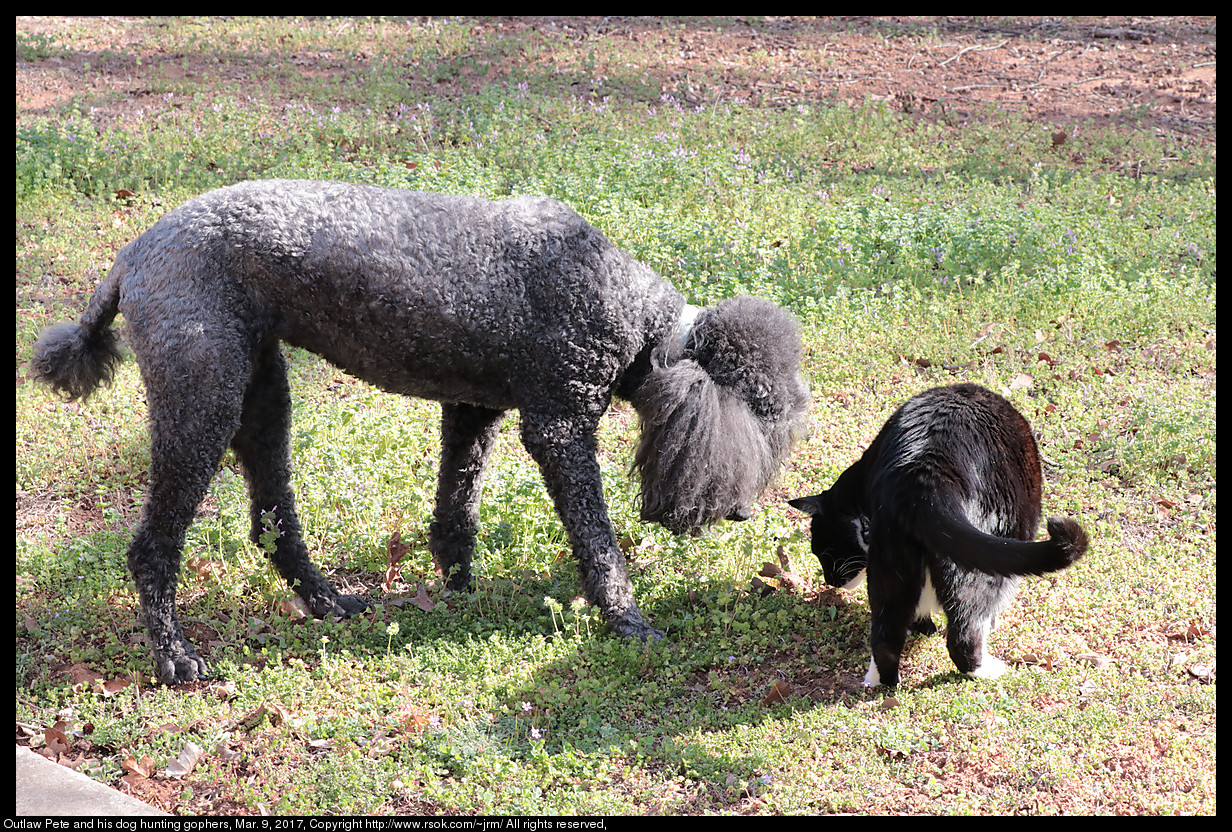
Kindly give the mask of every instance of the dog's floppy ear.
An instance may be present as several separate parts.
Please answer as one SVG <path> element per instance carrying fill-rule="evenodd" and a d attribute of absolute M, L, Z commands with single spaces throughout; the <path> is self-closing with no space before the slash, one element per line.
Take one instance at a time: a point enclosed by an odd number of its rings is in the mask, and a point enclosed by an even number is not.
<path fill-rule="evenodd" d="M 790 499 L 786 501 L 790 506 L 811 515 L 817 514 L 821 508 L 821 494 L 803 497 Z"/>
<path fill-rule="evenodd" d="M 697 534 L 705 526 L 745 509 L 762 490 L 779 463 L 763 433 L 762 424 L 739 397 L 714 382 L 710 375 L 693 360 L 685 359 L 669 365 L 655 367 L 635 394 L 634 403 L 641 418 L 642 435 L 632 465 L 641 478 L 641 520 L 656 522 L 675 533 Z"/>

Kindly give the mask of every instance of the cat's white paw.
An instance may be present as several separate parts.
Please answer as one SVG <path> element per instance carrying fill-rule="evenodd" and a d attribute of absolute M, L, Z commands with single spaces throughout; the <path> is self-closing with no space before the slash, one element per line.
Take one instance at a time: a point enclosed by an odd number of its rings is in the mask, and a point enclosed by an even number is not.
<path fill-rule="evenodd" d="M 985 654 L 980 665 L 968 675 L 977 678 L 993 679 L 998 677 L 1005 673 L 1009 668 L 1007 664 L 998 658 Z"/>
<path fill-rule="evenodd" d="M 881 683 L 879 673 L 874 660 L 871 656 L 869 667 L 863 682 L 864 686 L 871 687 L 878 687 Z"/>

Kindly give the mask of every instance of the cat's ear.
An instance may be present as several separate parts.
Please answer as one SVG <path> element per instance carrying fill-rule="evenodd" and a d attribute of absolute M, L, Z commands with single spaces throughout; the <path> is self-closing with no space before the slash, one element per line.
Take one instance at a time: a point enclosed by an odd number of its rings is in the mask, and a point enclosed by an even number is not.
<path fill-rule="evenodd" d="M 817 514 L 821 508 L 821 494 L 791 499 L 787 501 L 790 506 L 811 515 Z"/>

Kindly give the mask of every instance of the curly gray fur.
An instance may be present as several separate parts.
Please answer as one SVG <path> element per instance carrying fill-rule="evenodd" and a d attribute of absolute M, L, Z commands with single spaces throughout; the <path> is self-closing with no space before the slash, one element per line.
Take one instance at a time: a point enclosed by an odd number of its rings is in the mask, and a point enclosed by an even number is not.
<path fill-rule="evenodd" d="M 119 355 L 110 322 L 122 311 L 146 388 L 150 409 L 152 459 L 146 511 L 127 554 L 151 636 L 158 679 L 171 684 L 207 674 L 208 666 L 181 632 L 173 600 L 186 530 L 228 445 L 234 449 L 248 480 L 253 540 L 261 531 L 261 513 L 272 510 L 283 532 L 270 558 L 315 614 L 354 614 L 366 607 L 359 598 L 339 594 L 308 560 L 289 480 L 290 395 L 280 343 L 310 349 L 352 374 L 387 390 L 443 402 L 441 467 L 429 547 L 452 588 L 468 586 L 483 470 L 505 410 L 520 410 L 522 441 L 538 464 L 574 551 L 584 592 L 621 636 L 660 638 L 637 608 L 603 498 L 593 432 L 614 394 L 631 399 L 642 418 L 644 435 L 634 466 L 642 477 L 643 515 L 678 532 L 694 532 L 720 517 L 743 518 L 785 456 L 803 421 L 808 393 L 799 375 L 800 340 L 791 316 L 766 301 L 733 298 L 701 313 L 681 351 L 672 342 L 685 300 L 669 283 L 616 247 L 571 209 L 551 199 L 523 197 L 500 202 L 338 183 L 276 180 L 244 183 L 208 193 L 170 212 L 122 251 L 79 322 L 49 327 L 35 346 L 32 372 L 62 394 L 82 398 L 110 379 Z"/>

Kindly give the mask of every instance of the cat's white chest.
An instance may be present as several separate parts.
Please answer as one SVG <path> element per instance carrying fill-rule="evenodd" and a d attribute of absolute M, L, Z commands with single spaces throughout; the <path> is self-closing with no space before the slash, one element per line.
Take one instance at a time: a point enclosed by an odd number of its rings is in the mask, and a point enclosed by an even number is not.
<path fill-rule="evenodd" d="M 915 620 L 943 613 L 944 611 L 937 597 L 930 574 L 926 569 L 924 585 L 919 598 L 915 612 Z"/>

